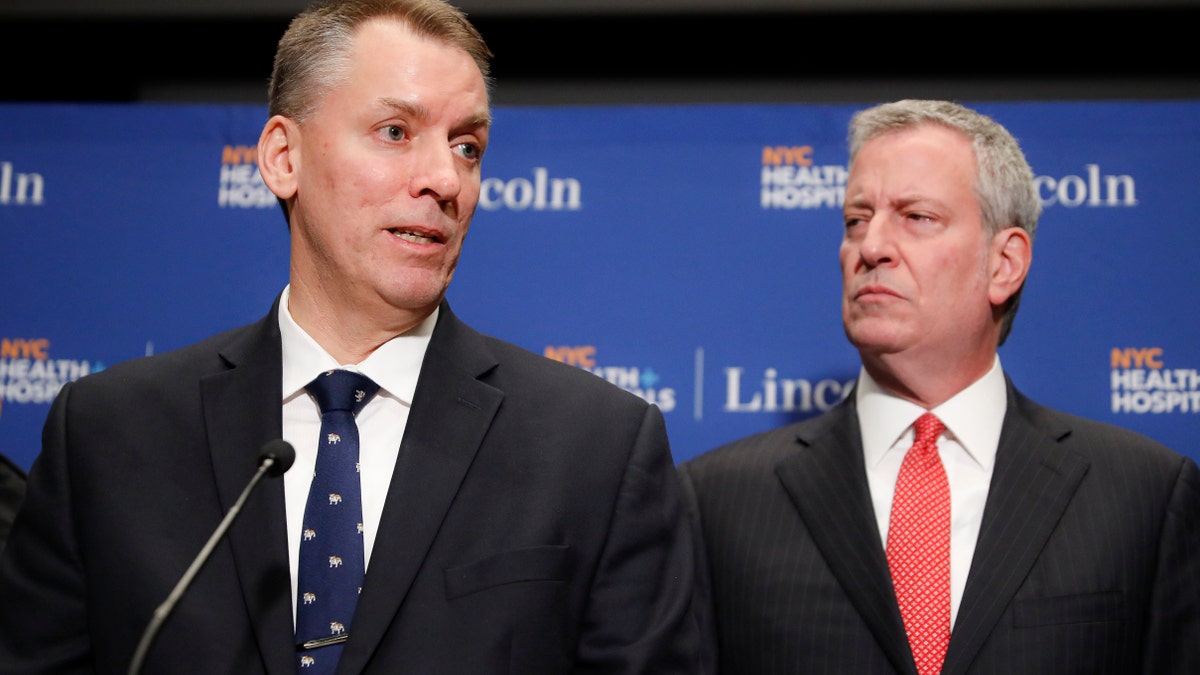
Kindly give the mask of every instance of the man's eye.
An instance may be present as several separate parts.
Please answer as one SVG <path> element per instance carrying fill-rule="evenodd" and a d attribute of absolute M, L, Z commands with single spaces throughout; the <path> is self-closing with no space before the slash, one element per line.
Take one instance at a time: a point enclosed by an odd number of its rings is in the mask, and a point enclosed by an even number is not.
<path fill-rule="evenodd" d="M 406 135 L 404 129 L 398 126 L 392 126 L 385 127 L 385 132 L 389 140 L 398 141 L 404 139 Z"/>
<path fill-rule="evenodd" d="M 459 151 L 465 159 L 476 160 L 480 158 L 482 153 L 481 149 L 476 145 L 468 143 L 462 143 L 457 146 Z"/>

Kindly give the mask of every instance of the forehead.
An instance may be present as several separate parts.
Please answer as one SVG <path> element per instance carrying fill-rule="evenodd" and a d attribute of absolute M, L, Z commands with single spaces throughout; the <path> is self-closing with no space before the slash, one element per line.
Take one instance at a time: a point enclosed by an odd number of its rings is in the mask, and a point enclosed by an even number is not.
<path fill-rule="evenodd" d="M 358 42 L 367 46 L 363 58 L 387 68 L 414 70 L 420 68 L 452 79 L 440 84 L 445 87 L 466 86 L 485 90 L 485 78 L 473 56 L 462 46 L 451 42 L 444 38 L 420 34 L 406 22 L 392 19 L 380 19 L 365 24 L 359 32 L 363 37 Z M 386 59 L 394 59 L 391 64 Z"/>
<path fill-rule="evenodd" d="M 464 49 L 438 38 L 420 35 L 404 20 L 393 17 L 375 17 L 356 26 L 338 67 L 331 72 L 330 87 L 317 94 L 319 101 L 315 109 L 322 111 L 357 109 L 381 114 L 388 109 L 404 108 L 412 113 L 458 124 L 482 119 L 477 125 L 487 126 L 490 115 L 486 80 L 473 57 Z"/>
<path fill-rule="evenodd" d="M 972 187 L 976 176 L 975 152 L 971 140 L 961 132 L 937 124 L 925 124 L 918 126 L 884 132 L 865 142 L 856 157 L 848 178 L 848 190 L 876 186 L 900 190 Z"/>
<path fill-rule="evenodd" d="M 393 67 L 400 66 L 407 62 L 423 60 L 453 62 L 457 67 L 469 62 L 471 68 L 482 81 L 483 77 L 475 60 L 464 48 L 441 37 L 419 33 L 408 20 L 398 17 L 383 16 L 366 19 L 353 29 L 349 49 L 350 57 L 367 63 L 385 65 Z"/>
<path fill-rule="evenodd" d="M 969 165 L 974 168 L 975 152 L 971 139 L 960 131 L 935 123 L 924 123 L 914 126 L 882 132 L 872 137 L 862 145 L 855 160 L 854 169 L 863 163 L 911 159 L 915 161 L 937 159 L 939 164 Z"/>

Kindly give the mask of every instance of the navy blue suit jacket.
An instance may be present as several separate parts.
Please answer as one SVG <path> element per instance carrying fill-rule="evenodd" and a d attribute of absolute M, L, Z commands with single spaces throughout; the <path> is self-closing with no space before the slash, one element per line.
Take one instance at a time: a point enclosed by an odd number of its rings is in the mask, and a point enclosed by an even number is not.
<path fill-rule="evenodd" d="M 700 644 L 688 610 L 692 595 L 693 547 L 660 410 L 594 375 L 478 333 L 466 326 L 444 304 L 427 350 L 340 673 L 478 674 L 489 673 L 693 673 Z M 45 427 L 43 450 L 30 472 L 27 498 L 0 564 L 0 673 L 124 673 L 145 626 L 253 475 L 260 446 L 281 435 L 281 348 L 275 307 L 262 320 L 173 352 L 119 364 L 65 386 L 53 405 Z M 295 675 L 295 662 L 283 482 L 263 480 L 159 633 L 142 672 Z"/>

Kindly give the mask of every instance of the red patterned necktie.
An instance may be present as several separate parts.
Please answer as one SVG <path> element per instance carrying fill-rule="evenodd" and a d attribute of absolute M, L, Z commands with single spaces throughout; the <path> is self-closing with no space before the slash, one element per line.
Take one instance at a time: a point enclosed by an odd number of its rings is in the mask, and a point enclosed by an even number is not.
<path fill-rule="evenodd" d="M 916 439 L 904 458 L 897 481 L 888 530 L 887 553 L 889 567 L 899 606 L 918 672 L 922 675 L 936 675 L 940 671 L 950 638 L 950 496 L 948 480 L 937 451 L 937 439 L 946 426 L 932 413 L 925 413 L 914 423 Z"/>

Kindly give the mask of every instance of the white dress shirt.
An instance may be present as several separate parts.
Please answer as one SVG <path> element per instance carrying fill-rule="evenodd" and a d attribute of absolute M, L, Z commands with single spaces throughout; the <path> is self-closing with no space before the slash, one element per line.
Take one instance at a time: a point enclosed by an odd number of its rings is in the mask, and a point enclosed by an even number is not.
<path fill-rule="evenodd" d="M 385 343 L 360 364 L 340 364 L 293 320 L 288 309 L 289 287 L 283 290 L 278 316 L 282 342 L 282 437 L 293 445 L 296 451 L 295 463 L 284 476 L 289 551 L 294 617 L 299 552 L 304 512 L 315 466 L 320 428 L 320 409 L 314 398 L 303 388 L 322 372 L 340 367 L 362 373 L 380 385 L 380 390 L 355 417 L 360 433 L 360 471 L 364 532 L 364 559 L 368 567 L 383 507 L 403 436 L 422 361 L 438 314 L 437 310 L 410 331 Z"/>
<path fill-rule="evenodd" d="M 946 471 L 951 493 L 951 617 L 952 625 L 957 615 L 979 532 L 1007 403 L 1005 380 L 998 355 L 991 369 L 980 379 L 932 411 L 947 427 L 938 441 L 938 452 Z M 886 542 L 894 490 L 903 458 L 914 439 L 913 423 L 927 410 L 883 391 L 865 370 L 861 368 L 856 391 L 856 400 L 862 435 L 864 457 L 871 496 L 882 541 Z"/>

